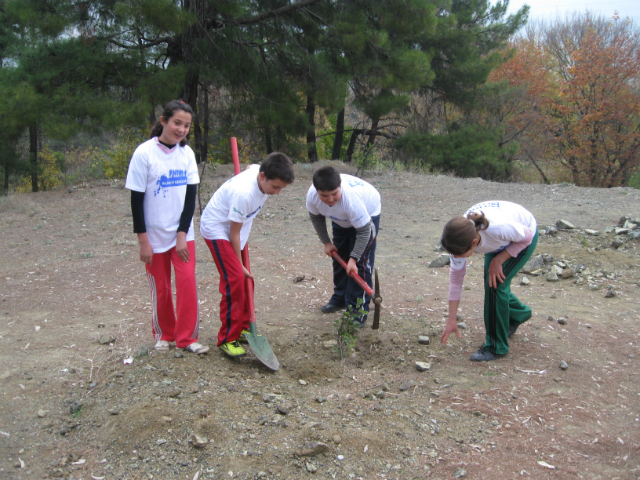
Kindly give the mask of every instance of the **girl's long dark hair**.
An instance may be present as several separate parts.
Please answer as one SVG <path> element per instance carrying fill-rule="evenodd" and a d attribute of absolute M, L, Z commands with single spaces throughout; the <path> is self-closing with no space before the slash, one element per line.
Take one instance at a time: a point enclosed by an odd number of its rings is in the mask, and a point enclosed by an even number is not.
<path fill-rule="evenodd" d="M 489 227 L 489 222 L 482 212 L 480 213 L 470 212 L 467 217 L 461 216 L 454 217 L 444 227 L 441 239 L 441 243 L 444 249 L 451 254 L 456 255 L 461 255 L 469 251 L 472 247 L 473 241 L 476 237 L 478 231 L 483 230 Z"/>
<path fill-rule="evenodd" d="M 174 114 L 178 109 L 190 114 L 193 118 L 193 109 L 188 104 L 181 100 L 173 100 L 164 107 L 162 114 L 162 117 L 166 123 Z M 161 136 L 163 129 L 162 123 L 158 120 L 151 129 L 150 134 L 150 138 Z M 189 133 L 187 136 L 180 141 L 180 146 L 184 146 L 188 143 Z"/>

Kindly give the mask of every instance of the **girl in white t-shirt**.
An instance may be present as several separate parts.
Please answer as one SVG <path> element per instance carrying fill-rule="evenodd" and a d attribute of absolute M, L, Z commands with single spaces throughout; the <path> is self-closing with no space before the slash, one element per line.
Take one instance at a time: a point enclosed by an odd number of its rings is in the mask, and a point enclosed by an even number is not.
<path fill-rule="evenodd" d="M 531 308 L 521 303 L 510 290 L 510 284 L 512 279 L 531 257 L 538 240 L 537 223 L 533 215 L 523 207 L 514 203 L 503 201 L 488 201 L 473 206 L 462 216 L 455 217 L 446 224 L 441 239 L 442 246 L 451 254 L 449 299 L 449 317 L 444 331 L 441 337 L 441 343 L 446 344 L 450 334 L 454 333 L 460 338 L 456 319 L 463 281 L 466 271 L 466 259 L 476 252 L 485 254 L 484 273 L 485 292 L 484 313 L 486 336 L 484 345 L 469 358 L 473 361 L 490 361 L 505 355 L 509 352 L 508 338 L 512 336 L 520 325 L 532 316 Z"/>
<path fill-rule="evenodd" d="M 152 129 L 150 139 L 137 147 L 130 162 L 125 187 L 131 190 L 131 197 L 134 231 L 138 236 L 140 248 L 140 259 L 144 262 L 151 289 L 153 310 L 152 327 L 156 350 L 168 350 L 172 341 L 176 346 L 196 354 L 206 353 L 210 347 L 198 344 L 199 321 L 195 269 L 195 245 L 193 227 L 193 217 L 199 177 L 194 153 L 186 143 L 192 121 L 193 111 L 189 105 L 179 100 L 174 100 L 165 107 L 159 121 Z M 175 274 L 177 311 L 174 312 L 171 285 L 171 268 L 172 264 Z"/>

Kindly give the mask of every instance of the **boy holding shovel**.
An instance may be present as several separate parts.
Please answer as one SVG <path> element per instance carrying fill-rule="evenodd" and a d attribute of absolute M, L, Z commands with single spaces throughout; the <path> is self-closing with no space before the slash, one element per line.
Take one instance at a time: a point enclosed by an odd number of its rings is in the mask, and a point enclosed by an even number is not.
<path fill-rule="evenodd" d="M 328 303 L 321 308 L 322 313 L 332 313 L 345 308 L 355 311 L 359 297 L 363 300 L 362 307 L 365 313 L 357 319 L 360 328 L 364 327 L 369 309 L 370 297 L 349 274 L 354 270 L 371 288 L 374 265 L 376 242 L 381 210 L 380 194 L 374 187 L 362 179 L 346 174 L 339 174 L 335 168 L 329 166 L 318 169 L 313 176 L 313 183 L 307 193 L 306 205 L 313 225 L 320 240 L 324 244 L 324 253 L 330 256 L 334 250 L 347 264 L 346 270 L 333 258 L 333 272 L 334 292 Z M 332 222 L 333 242 L 329 237 L 326 224 L 327 216 Z"/>
<path fill-rule="evenodd" d="M 245 278 L 253 279 L 251 272 L 242 265 L 241 252 L 247 242 L 253 220 L 261 209 L 269 195 L 277 195 L 285 187 L 294 181 L 293 164 L 286 154 L 274 152 L 265 157 L 260 165 L 251 165 L 244 171 L 226 181 L 213 195 L 203 213 L 200 222 L 200 230 L 211 252 L 220 275 L 220 285 L 219 290 L 222 295 L 220 306 L 221 327 L 219 332 L 217 346 L 231 358 L 245 356 L 246 352 L 240 344 L 249 328 L 249 301 L 246 296 Z"/>

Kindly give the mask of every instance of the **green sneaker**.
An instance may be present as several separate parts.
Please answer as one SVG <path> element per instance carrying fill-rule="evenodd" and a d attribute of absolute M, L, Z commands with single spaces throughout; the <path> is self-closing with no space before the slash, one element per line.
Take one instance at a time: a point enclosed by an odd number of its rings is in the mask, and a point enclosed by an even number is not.
<path fill-rule="evenodd" d="M 244 343 L 248 343 L 248 341 L 247 336 L 250 335 L 250 331 L 248 330 L 243 330 L 239 339 L 238 340 L 239 342 Z M 261 337 L 261 335 L 257 334 L 258 337 Z"/>
<path fill-rule="evenodd" d="M 246 352 L 237 340 L 232 342 L 228 342 L 224 344 L 219 347 L 222 351 L 232 358 L 241 357 L 246 355 Z"/>

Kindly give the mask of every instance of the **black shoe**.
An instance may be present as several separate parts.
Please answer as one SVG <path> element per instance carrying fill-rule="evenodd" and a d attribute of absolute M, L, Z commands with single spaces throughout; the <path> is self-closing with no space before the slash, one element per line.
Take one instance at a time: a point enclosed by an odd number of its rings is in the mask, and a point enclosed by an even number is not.
<path fill-rule="evenodd" d="M 512 324 L 510 324 L 508 332 L 508 338 L 509 338 L 516 333 L 517 329 L 525 322 L 523 322 L 519 324 L 518 323 Z"/>
<path fill-rule="evenodd" d="M 508 338 L 512 338 L 511 337 L 516 331 L 520 325 L 519 323 L 514 323 L 513 325 L 509 325 L 509 335 L 507 335 Z"/>
<path fill-rule="evenodd" d="M 332 303 L 329 303 L 321 307 L 321 312 L 324 313 L 334 313 L 341 310 L 345 309 L 345 305 L 340 305 Z"/>
<path fill-rule="evenodd" d="M 484 348 L 486 347 L 482 347 L 475 353 L 470 356 L 470 360 L 479 362 L 484 361 L 491 361 L 505 356 L 505 354 L 495 354 Z"/>
<path fill-rule="evenodd" d="M 509 326 L 508 334 L 508 338 L 511 338 L 516 332 L 519 326 L 519 324 L 513 324 Z"/>

